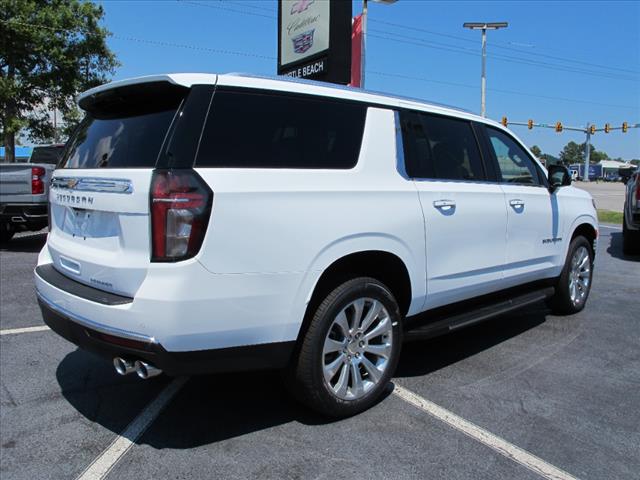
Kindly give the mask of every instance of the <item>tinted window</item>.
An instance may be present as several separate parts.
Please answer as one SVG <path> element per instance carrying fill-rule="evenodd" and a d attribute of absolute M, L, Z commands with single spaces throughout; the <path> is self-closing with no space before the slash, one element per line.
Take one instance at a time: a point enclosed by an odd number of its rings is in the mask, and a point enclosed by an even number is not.
<path fill-rule="evenodd" d="M 62 168 L 112 168 L 135 167 L 154 167 L 165 135 L 175 114 L 176 109 L 121 118 L 105 119 L 99 119 L 90 114 L 85 118 L 69 143 L 69 148 L 62 163 Z"/>
<path fill-rule="evenodd" d="M 203 134 L 196 162 L 197 166 L 243 168 L 296 168 L 345 169 L 352 168 L 357 163 L 365 121 L 366 104 L 335 102 L 329 99 L 292 97 L 284 95 L 241 92 L 219 91 L 214 94 L 212 106 Z"/>
<path fill-rule="evenodd" d="M 540 185 L 538 171 L 533 161 L 525 151 L 510 137 L 501 131 L 491 128 L 487 128 L 487 132 L 491 145 L 496 156 L 498 166 L 503 182 L 519 184 Z"/>
<path fill-rule="evenodd" d="M 407 165 L 407 171 L 411 177 L 450 180 L 482 181 L 486 179 L 482 161 L 475 136 L 470 123 L 467 121 L 416 112 L 402 112 L 402 119 L 403 141 Z"/>
<path fill-rule="evenodd" d="M 59 145 L 53 146 L 35 147 L 33 151 L 32 155 L 30 159 L 30 163 L 38 163 L 57 164 L 61 156 L 65 146 Z"/>

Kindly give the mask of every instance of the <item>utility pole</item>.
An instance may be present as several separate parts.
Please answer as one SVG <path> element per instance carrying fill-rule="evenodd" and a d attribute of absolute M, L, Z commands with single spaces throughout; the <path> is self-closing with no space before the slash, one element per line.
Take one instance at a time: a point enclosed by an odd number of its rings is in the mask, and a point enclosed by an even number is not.
<path fill-rule="evenodd" d="M 481 116 L 486 118 L 486 30 L 496 30 L 508 27 L 508 22 L 502 22 L 482 23 L 478 22 L 467 22 L 463 24 L 463 28 L 468 28 L 472 30 L 481 30 L 482 34 L 482 57 L 481 80 Z"/>
<path fill-rule="evenodd" d="M 588 182 L 590 181 L 589 176 L 590 151 L 591 126 L 588 122 L 585 131 L 586 135 L 585 148 L 585 159 L 584 168 L 585 168 L 584 172 L 583 181 Z"/>
<path fill-rule="evenodd" d="M 367 33 L 368 0 L 363 0 L 362 13 L 362 43 L 360 64 L 361 68 L 361 81 L 360 88 L 364 88 L 365 84 L 365 57 Z M 385 4 L 389 5 L 394 3 L 398 0 L 372 0 L 373 2 L 378 3 Z"/>

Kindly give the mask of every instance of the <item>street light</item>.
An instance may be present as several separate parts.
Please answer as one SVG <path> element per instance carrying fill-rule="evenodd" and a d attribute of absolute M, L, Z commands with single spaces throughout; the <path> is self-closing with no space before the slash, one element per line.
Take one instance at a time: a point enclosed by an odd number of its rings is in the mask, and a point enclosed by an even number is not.
<path fill-rule="evenodd" d="M 367 21 L 368 0 L 363 0 L 362 15 L 362 37 L 361 60 L 361 75 L 360 88 L 364 88 L 365 80 L 365 60 Z M 390 5 L 396 2 L 398 0 L 371 0 L 375 3 Z"/>
<path fill-rule="evenodd" d="M 463 28 L 468 28 L 472 30 L 482 30 L 482 63 L 481 86 L 481 116 L 486 117 L 486 30 L 496 30 L 508 27 L 508 22 L 502 22 L 484 23 L 480 22 L 468 22 L 463 24 Z"/>

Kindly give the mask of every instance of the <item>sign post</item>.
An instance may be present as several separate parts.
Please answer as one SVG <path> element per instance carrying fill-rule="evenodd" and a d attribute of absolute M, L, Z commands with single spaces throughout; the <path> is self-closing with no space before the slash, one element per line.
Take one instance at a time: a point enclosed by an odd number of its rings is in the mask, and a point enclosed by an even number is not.
<path fill-rule="evenodd" d="M 352 10 L 350 1 L 330 0 L 279 0 L 278 17 L 278 75 L 287 75 L 300 78 L 305 78 L 347 85 L 351 79 L 351 20 Z"/>

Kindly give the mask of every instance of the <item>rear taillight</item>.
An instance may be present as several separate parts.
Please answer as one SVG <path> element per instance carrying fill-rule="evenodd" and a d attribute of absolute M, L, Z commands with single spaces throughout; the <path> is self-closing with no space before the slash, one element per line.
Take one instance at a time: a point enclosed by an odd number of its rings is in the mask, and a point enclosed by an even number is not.
<path fill-rule="evenodd" d="M 156 170 L 153 175 L 151 189 L 152 254 L 152 261 L 177 261 L 190 258 L 197 254 L 202 244 L 206 231 L 211 211 L 213 193 L 194 170 Z"/>
<path fill-rule="evenodd" d="M 31 179 L 32 194 L 43 194 L 45 190 L 44 182 L 45 170 L 43 167 L 32 167 L 32 181 Z"/>
<path fill-rule="evenodd" d="M 635 185 L 636 191 L 635 196 L 636 194 L 636 199 L 640 204 L 640 173 L 638 173 L 637 175 L 636 173 Z"/>

